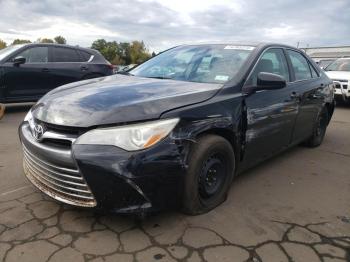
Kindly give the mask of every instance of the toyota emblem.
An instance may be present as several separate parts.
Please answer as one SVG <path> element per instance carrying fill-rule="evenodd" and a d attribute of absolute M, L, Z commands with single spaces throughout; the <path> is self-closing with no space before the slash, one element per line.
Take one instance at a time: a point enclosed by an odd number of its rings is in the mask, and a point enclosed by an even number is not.
<path fill-rule="evenodd" d="M 38 141 L 40 141 L 42 137 L 42 136 L 44 133 L 44 129 L 42 125 L 38 124 L 34 126 L 33 133 L 34 138 Z"/>

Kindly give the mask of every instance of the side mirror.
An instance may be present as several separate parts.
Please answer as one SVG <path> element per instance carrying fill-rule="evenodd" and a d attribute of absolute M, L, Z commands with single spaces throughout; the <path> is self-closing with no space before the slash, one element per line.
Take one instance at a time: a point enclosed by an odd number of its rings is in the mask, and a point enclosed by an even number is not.
<path fill-rule="evenodd" d="M 14 65 L 18 65 L 23 64 L 26 62 L 26 58 L 25 58 L 21 56 L 16 56 L 18 57 L 15 57 L 13 61 Z"/>
<path fill-rule="evenodd" d="M 286 85 L 286 81 L 284 77 L 280 75 L 271 73 L 264 72 L 260 72 L 258 75 L 257 80 L 257 85 L 256 90 L 270 90 L 281 89 L 285 87 Z"/>

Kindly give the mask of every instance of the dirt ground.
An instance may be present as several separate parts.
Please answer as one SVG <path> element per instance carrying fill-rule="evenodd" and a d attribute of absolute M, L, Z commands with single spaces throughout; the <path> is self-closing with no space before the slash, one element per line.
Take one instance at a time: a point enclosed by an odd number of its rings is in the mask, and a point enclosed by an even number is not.
<path fill-rule="evenodd" d="M 123 217 L 112 215 L 99 215 L 60 204 L 46 197 L 31 186 L 24 176 L 22 169 L 22 155 L 17 133 L 17 129 L 29 106 L 8 106 L 5 117 L 0 121 L 0 261 L 65 261 L 92 261 L 96 262 L 109 261 L 123 262 L 134 261 L 213 261 L 217 262 L 226 261 L 297 261 L 307 262 L 320 261 L 350 261 L 350 106 L 341 106 L 337 108 L 326 135 L 323 145 L 315 149 L 296 147 L 262 164 L 238 177 L 230 191 L 228 200 L 219 207 L 207 214 L 191 217 L 176 213 L 163 213 L 149 217 L 143 221 L 137 221 L 130 217 Z"/>

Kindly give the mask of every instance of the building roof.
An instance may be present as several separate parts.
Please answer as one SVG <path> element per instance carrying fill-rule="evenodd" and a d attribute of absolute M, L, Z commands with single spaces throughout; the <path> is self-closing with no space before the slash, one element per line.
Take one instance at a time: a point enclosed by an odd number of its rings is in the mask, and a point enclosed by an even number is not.
<path fill-rule="evenodd" d="M 348 52 L 317 52 L 309 53 L 309 56 L 313 58 L 337 58 L 346 57 L 350 57 L 350 51 Z"/>

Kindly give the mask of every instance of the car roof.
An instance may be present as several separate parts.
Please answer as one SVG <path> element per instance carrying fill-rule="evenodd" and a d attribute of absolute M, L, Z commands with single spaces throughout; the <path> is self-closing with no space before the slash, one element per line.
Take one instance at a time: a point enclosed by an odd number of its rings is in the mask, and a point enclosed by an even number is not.
<path fill-rule="evenodd" d="M 88 48 L 86 48 L 78 46 L 74 46 L 65 44 L 49 43 L 30 43 L 26 44 L 20 44 L 23 46 L 45 46 L 62 47 L 66 47 L 70 48 L 77 49 L 91 53 L 91 52 L 96 53 L 96 50 Z"/>
<path fill-rule="evenodd" d="M 277 46 L 295 49 L 299 49 L 296 47 L 284 44 L 271 42 L 207 42 L 209 43 L 206 42 L 202 43 L 198 43 L 190 44 L 178 45 L 181 46 L 191 46 L 210 45 L 227 45 L 246 46 L 250 46 L 262 48 L 273 46 Z"/>

